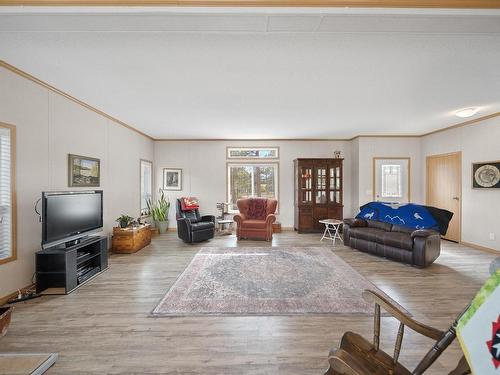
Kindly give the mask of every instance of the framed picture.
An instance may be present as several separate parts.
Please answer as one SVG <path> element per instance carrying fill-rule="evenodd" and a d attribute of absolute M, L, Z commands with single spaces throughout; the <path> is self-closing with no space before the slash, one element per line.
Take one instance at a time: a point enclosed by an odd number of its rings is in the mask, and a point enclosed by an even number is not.
<path fill-rule="evenodd" d="M 164 168 L 163 171 L 163 189 L 168 190 L 182 190 L 182 169 L 174 168 Z"/>
<path fill-rule="evenodd" d="M 100 159 L 77 155 L 72 154 L 68 154 L 68 169 L 69 181 L 68 183 L 69 187 L 100 187 Z"/>
<path fill-rule="evenodd" d="M 500 188 L 500 161 L 491 161 L 493 162 L 488 162 L 472 163 L 472 187 L 475 189 L 496 189 Z"/>

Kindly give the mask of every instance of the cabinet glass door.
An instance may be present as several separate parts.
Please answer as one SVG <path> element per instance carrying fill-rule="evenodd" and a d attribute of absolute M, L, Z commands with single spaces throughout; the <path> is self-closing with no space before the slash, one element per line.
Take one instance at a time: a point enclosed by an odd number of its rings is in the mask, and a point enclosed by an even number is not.
<path fill-rule="evenodd" d="M 315 204 L 327 204 L 327 167 L 316 167 L 315 170 L 316 185 Z"/>
<path fill-rule="evenodd" d="M 329 169 L 329 173 L 330 201 L 332 203 L 341 203 L 340 190 L 341 192 L 341 174 L 340 167 L 330 167 Z"/>
<path fill-rule="evenodd" d="M 300 195 L 301 203 L 306 204 L 311 203 L 312 199 L 312 178 L 313 180 L 312 171 L 312 167 L 300 167 Z"/>

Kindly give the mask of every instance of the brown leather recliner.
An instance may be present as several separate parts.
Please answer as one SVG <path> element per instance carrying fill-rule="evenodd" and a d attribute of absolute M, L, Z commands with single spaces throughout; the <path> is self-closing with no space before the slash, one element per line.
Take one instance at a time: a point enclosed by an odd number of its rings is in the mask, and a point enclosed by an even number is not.
<path fill-rule="evenodd" d="M 434 230 L 424 229 L 417 230 L 398 225 L 366 219 L 344 219 L 343 231 L 344 237 L 344 245 L 366 252 L 422 268 L 429 266 L 440 256 L 440 234 Z"/>
<path fill-rule="evenodd" d="M 277 200 L 273 199 L 257 198 L 248 198 L 244 199 L 238 199 L 237 204 L 240 214 L 234 215 L 234 220 L 237 224 L 237 236 L 238 240 L 247 238 L 248 239 L 260 239 L 268 241 L 271 241 L 273 232 L 272 225 L 276 220 L 275 212 L 277 207 Z"/>

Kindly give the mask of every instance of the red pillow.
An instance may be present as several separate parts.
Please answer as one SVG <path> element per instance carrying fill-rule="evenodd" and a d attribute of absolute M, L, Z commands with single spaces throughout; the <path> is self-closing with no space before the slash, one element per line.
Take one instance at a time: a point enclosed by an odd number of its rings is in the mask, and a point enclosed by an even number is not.
<path fill-rule="evenodd" d="M 195 197 L 182 197 L 181 200 L 181 209 L 184 211 L 194 210 L 199 208 L 199 200 Z"/>

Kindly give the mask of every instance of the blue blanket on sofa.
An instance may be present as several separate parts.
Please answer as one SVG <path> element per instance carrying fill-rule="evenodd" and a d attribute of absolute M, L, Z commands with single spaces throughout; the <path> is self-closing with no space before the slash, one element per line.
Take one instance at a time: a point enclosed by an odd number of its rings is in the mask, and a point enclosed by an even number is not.
<path fill-rule="evenodd" d="M 370 202 L 360 207 L 360 213 L 355 217 L 357 218 L 374 220 L 407 227 L 417 229 L 430 229 L 438 231 L 443 235 L 446 234 L 449 222 L 454 214 L 452 212 L 434 207 L 415 204 L 399 204 L 379 202 Z"/>

